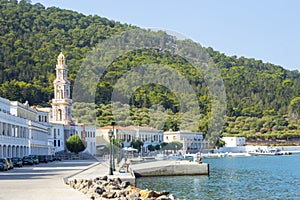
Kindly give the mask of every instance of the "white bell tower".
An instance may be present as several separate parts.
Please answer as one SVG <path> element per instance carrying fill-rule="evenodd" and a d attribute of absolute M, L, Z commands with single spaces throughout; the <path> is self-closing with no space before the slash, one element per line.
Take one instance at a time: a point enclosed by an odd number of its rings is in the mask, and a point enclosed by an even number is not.
<path fill-rule="evenodd" d="M 54 81 L 54 99 L 52 99 L 52 122 L 62 124 L 68 125 L 73 124 L 72 117 L 72 99 L 70 99 L 70 83 L 68 79 L 68 75 L 67 73 L 68 71 L 67 66 L 65 63 L 65 57 L 61 52 L 58 57 L 57 59 L 56 70 L 56 78 Z"/>

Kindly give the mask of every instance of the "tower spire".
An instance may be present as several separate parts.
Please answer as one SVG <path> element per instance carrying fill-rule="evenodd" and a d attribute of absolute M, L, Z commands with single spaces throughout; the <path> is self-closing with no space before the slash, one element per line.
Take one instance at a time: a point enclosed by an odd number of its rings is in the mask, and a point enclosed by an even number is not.
<path fill-rule="evenodd" d="M 65 68 L 66 66 L 65 61 L 65 57 L 61 51 L 57 59 L 57 63 L 56 67 L 59 68 Z"/>
<path fill-rule="evenodd" d="M 73 123 L 72 118 L 72 100 L 70 97 L 70 82 L 68 79 L 68 75 L 67 73 L 68 71 L 65 57 L 61 51 L 57 58 L 56 71 L 56 78 L 54 81 L 54 99 L 52 99 L 52 111 L 53 121 L 57 123 L 64 124 L 71 124 Z"/>

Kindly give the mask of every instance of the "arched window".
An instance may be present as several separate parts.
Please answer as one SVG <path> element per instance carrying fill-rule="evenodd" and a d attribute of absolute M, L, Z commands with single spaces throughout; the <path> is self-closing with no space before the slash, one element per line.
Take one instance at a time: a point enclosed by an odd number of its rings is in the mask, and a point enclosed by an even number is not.
<path fill-rule="evenodd" d="M 57 114 L 58 121 L 61 121 L 62 119 L 62 110 L 60 109 L 58 109 L 58 116 Z"/>
<path fill-rule="evenodd" d="M 60 90 L 60 98 L 63 99 L 64 99 L 64 94 L 63 90 Z"/>

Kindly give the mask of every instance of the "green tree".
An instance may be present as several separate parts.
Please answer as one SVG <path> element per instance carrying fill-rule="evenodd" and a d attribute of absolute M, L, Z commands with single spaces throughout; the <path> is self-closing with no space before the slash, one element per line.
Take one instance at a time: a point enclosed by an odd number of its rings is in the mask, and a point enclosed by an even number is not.
<path fill-rule="evenodd" d="M 168 150 L 178 150 L 182 149 L 183 145 L 181 142 L 177 141 L 172 141 L 174 142 L 167 143 L 163 148 L 163 149 Z"/>
<path fill-rule="evenodd" d="M 76 154 L 85 150 L 85 147 L 82 141 L 78 135 L 73 135 L 71 136 L 67 139 L 66 144 L 67 149 L 71 152 L 74 152 Z"/>
<path fill-rule="evenodd" d="M 141 147 L 145 144 L 140 140 L 133 140 L 130 145 L 132 147 L 136 149 L 138 149 L 139 152 L 141 149 Z"/>
<path fill-rule="evenodd" d="M 295 119 L 298 126 L 297 127 L 297 131 L 299 128 L 299 123 L 298 123 L 300 116 L 300 97 L 296 97 L 292 99 L 290 103 L 288 109 L 289 107 L 289 115 L 294 121 Z"/>
<path fill-rule="evenodd" d="M 155 147 L 155 151 L 156 149 L 157 151 L 161 149 L 161 145 L 156 145 Z"/>
<path fill-rule="evenodd" d="M 149 146 L 148 144 L 148 150 L 151 151 L 155 151 L 155 147 L 154 146 L 150 144 Z"/>
<path fill-rule="evenodd" d="M 297 119 L 295 120 L 299 119 L 300 115 L 300 97 L 296 97 L 292 99 L 290 103 L 288 109 L 289 107 L 289 114 L 292 119 Z"/>
<path fill-rule="evenodd" d="M 114 138 L 113 141 L 114 146 L 119 148 L 123 148 L 124 144 L 124 143 L 121 139 L 117 138 Z"/>
<path fill-rule="evenodd" d="M 219 148 L 219 147 L 223 147 L 225 145 L 225 141 L 224 141 L 219 138 L 216 143 L 215 146 Z"/>

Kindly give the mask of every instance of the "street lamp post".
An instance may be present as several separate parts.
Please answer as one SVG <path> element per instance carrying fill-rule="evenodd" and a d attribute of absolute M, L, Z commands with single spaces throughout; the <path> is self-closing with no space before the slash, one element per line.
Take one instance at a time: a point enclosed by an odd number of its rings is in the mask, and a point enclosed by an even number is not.
<path fill-rule="evenodd" d="M 110 129 L 108 133 L 110 144 L 110 160 L 109 171 L 109 175 L 113 175 L 113 159 L 112 154 L 113 154 L 112 150 L 113 152 L 112 145 L 113 131 Z"/>
<path fill-rule="evenodd" d="M 113 133 L 112 140 L 112 170 L 115 171 L 116 171 L 115 168 L 115 161 L 114 148 L 114 139 L 115 137 Z"/>
<path fill-rule="evenodd" d="M 160 145 L 160 150 L 163 155 L 162 145 Z"/>
<path fill-rule="evenodd" d="M 115 135 L 114 127 L 115 123 L 116 122 L 113 122 L 111 123 L 112 127 L 112 134 L 113 132 L 112 137 L 112 170 L 115 171 L 116 171 L 115 167 L 115 163 L 114 150 L 114 138 L 118 137 Z"/>

